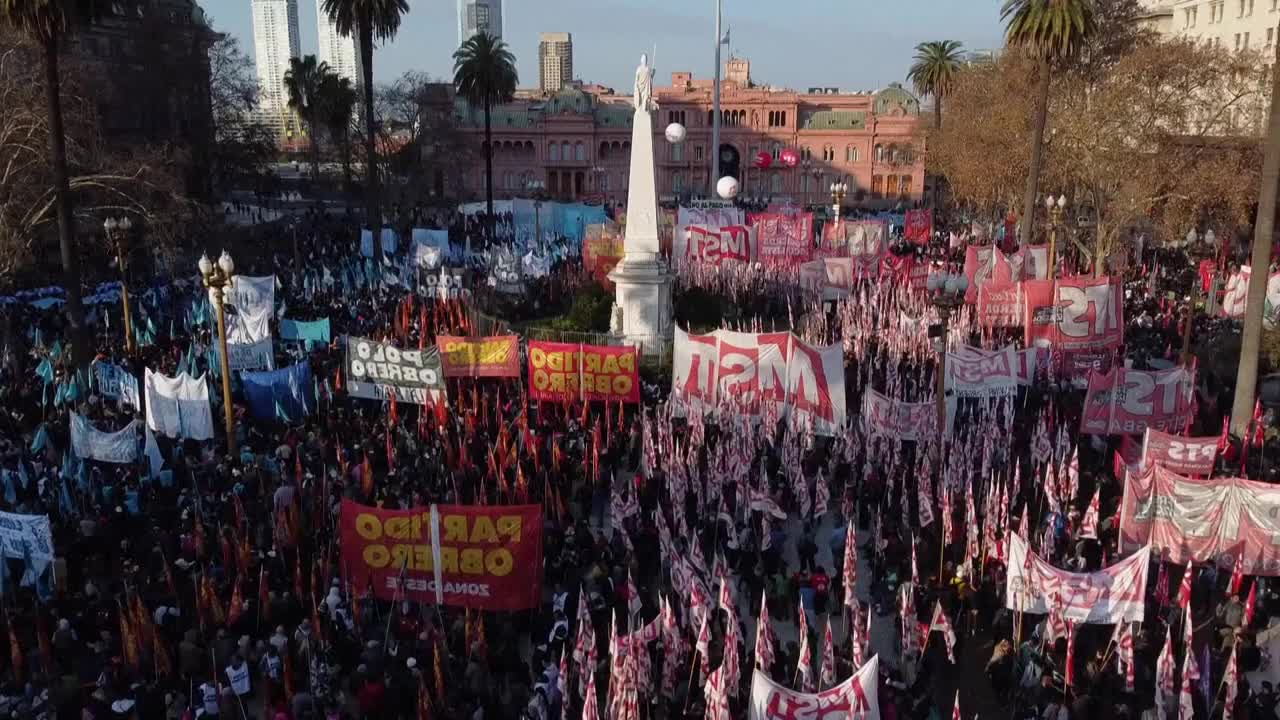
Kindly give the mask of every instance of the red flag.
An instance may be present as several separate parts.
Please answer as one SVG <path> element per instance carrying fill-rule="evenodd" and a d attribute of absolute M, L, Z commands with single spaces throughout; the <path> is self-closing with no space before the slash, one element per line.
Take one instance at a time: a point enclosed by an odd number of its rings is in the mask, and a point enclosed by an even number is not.
<path fill-rule="evenodd" d="M 1188 563 L 1183 573 L 1178 592 L 1177 601 L 1179 606 L 1185 608 L 1189 605 L 1191 599 L 1192 585 L 1192 578 L 1194 571 L 1194 566 Z"/>
<path fill-rule="evenodd" d="M 370 462 L 369 461 L 368 451 L 365 451 L 362 462 L 361 469 L 361 489 L 366 502 L 372 502 L 374 487 L 374 480 Z"/>
<path fill-rule="evenodd" d="M 1239 677 L 1238 660 L 1238 644 L 1233 643 L 1229 660 L 1224 679 L 1226 686 L 1222 715 L 1222 720 L 1233 720 L 1235 707 L 1238 694 Z"/>
<path fill-rule="evenodd" d="M 136 672 L 139 666 L 140 656 L 140 650 L 134 629 L 131 625 L 127 612 L 117 602 L 119 624 L 123 657 L 126 664 Z M 11 620 L 10 625 L 10 636 L 12 644 L 17 647 Z M 15 663 L 19 658 L 15 657 Z"/>
<path fill-rule="evenodd" d="M 942 633 L 947 651 L 948 658 L 951 663 L 955 664 L 954 648 L 956 641 L 956 636 L 948 617 L 941 606 L 940 601 L 936 601 L 935 608 L 929 627 L 930 632 L 937 631 Z"/>
<path fill-rule="evenodd" d="M 1067 634 L 1067 652 L 1065 664 L 1065 684 L 1069 687 L 1074 687 L 1076 683 L 1074 668 L 1074 653 L 1076 640 L 1075 623 L 1070 620 L 1066 620 Z"/>
<path fill-rule="evenodd" d="M 431 703 L 426 684 L 425 678 L 422 678 L 419 683 L 417 695 L 417 720 L 431 720 L 432 716 L 431 711 Z"/>
<path fill-rule="evenodd" d="M 1238 595 L 1243 582 L 1244 576 L 1242 562 L 1242 554 L 1237 556 L 1229 586 L 1229 594 Z"/>
<path fill-rule="evenodd" d="M 395 391 L 388 394 L 389 404 L 389 418 L 390 426 L 395 427 L 398 423 L 399 417 Z"/>
<path fill-rule="evenodd" d="M 37 608 L 36 617 L 38 646 L 41 664 L 46 674 L 51 677 L 54 675 L 53 666 L 53 651 L 45 614 Z"/>
<path fill-rule="evenodd" d="M 1244 624 L 1246 628 L 1252 623 L 1256 607 L 1256 593 L 1258 582 L 1256 578 L 1251 584 L 1251 588 L 1246 601 L 1244 611 Z"/>

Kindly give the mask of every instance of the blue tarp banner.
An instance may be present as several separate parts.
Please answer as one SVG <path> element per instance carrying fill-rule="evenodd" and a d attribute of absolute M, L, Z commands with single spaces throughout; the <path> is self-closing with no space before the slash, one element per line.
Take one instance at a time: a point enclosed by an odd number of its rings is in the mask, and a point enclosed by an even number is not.
<path fill-rule="evenodd" d="M 304 361 L 289 367 L 267 372 L 245 372 L 241 374 L 244 393 L 252 413 L 257 418 L 267 420 L 273 419 L 288 422 L 295 422 L 315 411 L 315 400 L 313 394 L 312 372 L 308 362 Z"/>
<path fill-rule="evenodd" d="M 330 321 L 327 317 L 321 320 L 307 321 L 299 321 L 284 319 L 280 322 L 280 338 L 285 341 L 306 341 L 323 344 L 327 344 L 331 341 L 330 328 Z"/>

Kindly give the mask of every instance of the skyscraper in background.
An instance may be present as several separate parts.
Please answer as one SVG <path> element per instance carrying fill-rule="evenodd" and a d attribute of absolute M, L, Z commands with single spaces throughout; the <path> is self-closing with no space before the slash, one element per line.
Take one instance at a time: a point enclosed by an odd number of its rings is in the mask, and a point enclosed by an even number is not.
<path fill-rule="evenodd" d="M 459 46 L 471 37 L 482 32 L 501 39 L 503 32 L 503 0 L 458 0 L 458 13 Z"/>
<path fill-rule="evenodd" d="M 252 0 L 252 11 L 256 67 L 260 91 L 259 110 L 262 122 L 275 130 L 282 144 L 291 144 L 295 139 L 296 122 L 287 107 L 288 96 L 284 86 L 284 77 L 289 68 L 289 60 L 300 55 L 300 44 L 297 0 Z"/>
<path fill-rule="evenodd" d="M 318 36 L 318 60 L 328 64 L 337 75 L 349 79 L 355 88 L 363 85 L 362 63 L 358 39 L 355 35 L 344 37 L 338 31 L 336 26 L 323 9 L 324 0 L 316 0 Z"/>
<path fill-rule="evenodd" d="M 571 33 L 563 32 L 540 34 L 539 53 L 539 88 L 544 92 L 555 93 L 573 81 L 573 54 Z"/>

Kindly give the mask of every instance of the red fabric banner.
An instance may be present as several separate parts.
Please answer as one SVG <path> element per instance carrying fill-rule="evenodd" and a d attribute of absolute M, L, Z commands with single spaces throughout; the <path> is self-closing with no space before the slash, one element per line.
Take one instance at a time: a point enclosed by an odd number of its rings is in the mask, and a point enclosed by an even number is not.
<path fill-rule="evenodd" d="M 533 400 L 559 402 L 565 399 L 636 403 L 640 402 L 637 354 L 635 347 L 614 347 L 579 344 L 530 341 L 528 366 L 529 378 L 529 395 Z"/>
<path fill-rule="evenodd" d="M 914 255 L 910 254 L 901 256 L 888 253 L 883 256 L 881 267 L 881 275 L 892 278 L 898 285 L 906 285 L 915 291 L 925 291 L 930 267 L 928 261 L 918 261 Z"/>
<path fill-rule="evenodd" d="M 514 335 L 478 337 L 459 337 L 442 335 L 436 338 L 445 377 L 520 377 L 519 352 L 519 338 Z"/>
<path fill-rule="evenodd" d="M 918 245 L 928 245 L 933 235 L 933 220 L 931 208 L 922 209 L 906 211 L 904 219 L 904 236 L 906 240 Z"/>
<path fill-rule="evenodd" d="M 1088 434 L 1139 434 L 1150 428 L 1161 430 L 1179 430 L 1185 428 L 1194 413 L 1194 373 L 1183 368 L 1154 372 L 1117 368 L 1108 373 L 1092 373 L 1081 419 L 1081 432 Z"/>
<path fill-rule="evenodd" d="M 716 228 L 692 225 L 686 228 L 686 237 L 678 238 L 676 244 L 676 257 L 684 261 L 694 263 L 702 263 L 713 266 L 750 262 L 756 259 L 756 243 L 753 237 L 753 229 L 743 225 L 727 226 Z"/>
<path fill-rule="evenodd" d="M 1023 283 L 1025 306 L 1025 341 L 1028 346 L 1034 343 L 1048 344 L 1056 351 L 1098 350 L 1115 348 L 1123 342 L 1123 289 L 1120 281 L 1109 278 L 1072 277 L 1053 280 L 1030 280 Z"/>
<path fill-rule="evenodd" d="M 1219 438 L 1215 436 L 1201 437 L 1181 437 L 1148 428 L 1146 434 L 1141 456 L 1143 465 L 1158 464 L 1180 474 L 1189 475 L 1209 476 L 1213 470 L 1218 450 L 1217 446 Z"/>
<path fill-rule="evenodd" d="M 478 609 L 512 611 L 537 607 L 541 600 L 542 560 L 542 513 L 539 505 L 497 506 L 438 505 L 438 547 L 434 546 L 431 508 L 393 510 L 371 507 L 344 500 L 341 507 L 340 528 L 343 574 L 350 586 L 360 591 L 371 586 L 376 597 L 384 600 L 403 599 L 432 604 L 436 603 L 437 562 L 444 604 Z"/>
<path fill-rule="evenodd" d="M 989 281 L 981 286 L 978 295 L 978 316 L 981 324 L 988 327 L 1015 327 L 1023 325 L 1023 317 L 1024 309 L 1021 283 L 998 283 Z"/>
<path fill-rule="evenodd" d="M 613 287 L 608 275 L 624 255 L 623 240 L 619 227 L 611 225 L 590 225 L 583 240 L 583 264 L 585 270 L 608 288 Z"/>
<path fill-rule="evenodd" d="M 763 265 L 782 266 L 798 265 L 811 259 L 814 250 L 812 213 L 802 213 L 792 216 L 787 216 L 776 214 L 756 214 L 749 216 L 749 223 L 757 231 L 758 259 Z"/>

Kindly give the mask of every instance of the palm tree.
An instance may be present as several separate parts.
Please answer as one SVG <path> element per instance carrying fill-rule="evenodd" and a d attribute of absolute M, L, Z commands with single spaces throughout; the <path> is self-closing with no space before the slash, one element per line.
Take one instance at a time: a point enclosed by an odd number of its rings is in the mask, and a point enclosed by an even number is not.
<path fill-rule="evenodd" d="M 351 158 L 350 135 L 352 117 L 358 100 L 356 92 L 349 79 L 331 73 L 324 78 L 319 89 L 319 117 L 332 139 L 341 149 L 344 177 L 344 188 L 349 188 L 351 184 Z"/>
<path fill-rule="evenodd" d="M 1047 121 L 1049 90 L 1053 63 L 1073 55 L 1095 30 L 1095 10 L 1093 0 L 1005 0 L 1001 13 L 1002 20 L 1006 21 L 1006 43 L 1011 47 L 1021 47 L 1037 57 L 1040 63 L 1029 172 L 1023 198 L 1019 240 L 1022 245 L 1030 245 L 1035 214 L 1038 183 L 1042 160 L 1044 134 Z"/>
<path fill-rule="evenodd" d="M 365 129 L 367 213 L 366 223 L 373 233 L 375 248 L 380 248 L 381 222 L 375 140 L 375 125 L 373 107 L 373 44 L 375 39 L 385 41 L 394 38 L 400 25 L 402 16 L 410 10 L 406 0 L 323 0 L 322 10 L 334 23 L 341 36 L 356 38 L 360 53 L 363 77 L 360 84 L 363 94 Z"/>
<path fill-rule="evenodd" d="M 1252 414 L 1256 388 L 1259 351 L 1271 257 L 1277 198 L 1277 184 L 1280 180 L 1280 44 L 1277 44 L 1272 66 L 1272 81 L 1270 113 L 1251 259 L 1252 270 L 1247 291 L 1247 298 L 1236 384 L 1231 416 L 1231 432 L 1239 437 L 1245 437 Z"/>
<path fill-rule="evenodd" d="M 39 44 L 44 51 L 48 123 L 48 146 L 53 175 L 58 224 L 59 246 L 65 288 L 67 295 L 65 307 L 73 349 L 72 359 L 78 364 L 88 360 L 90 353 L 81 298 L 81 276 L 73 222 L 63 116 L 60 92 L 59 50 L 63 39 L 94 20 L 97 6 L 92 0 L 0 0 L 0 24 L 18 30 Z"/>
<path fill-rule="evenodd" d="M 960 41 L 947 40 L 921 43 L 916 46 L 914 60 L 906 78 L 912 82 L 917 94 L 932 96 L 934 102 L 935 128 L 942 128 L 942 102 L 954 85 L 955 77 L 959 73 L 962 63 L 961 49 L 963 45 Z"/>
<path fill-rule="evenodd" d="M 940 130 L 942 126 L 942 111 L 943 99 L 950 93 L 962 62 L 961 52 L 962 44 L 958 41 L 946 40 L 921 43 L 917 45 L 913 64 L 909 70 L 907 77 L 912 83 L 918 94 L 932 96 L 934 107 L 934 131 Z M 941 184 L 935 176 L 933 184 L 933 205 L 937 208 Z"/>
<path fill-rule="evenodd" d="M 327 63 L 318 61 L 315 55 L 307 55 L 302 58 L 290 58 L 289 67 L 284 76 L 283 81 L 288 98 L 287 103 L 306 124 L 309 138 L 313 180 L 319 181 L 319 138 L 317 129 L 321 107 L 321 89 L 326 79 L 334 74 Z"/>
<path fill-rule="evenodd" d="M 503 41 L 486 33 L 480 33 L 466 40 L 454 54 L 454 83 L 458 94 L 474 107 L 483 107 L 485 136 L 484 147 L 488 240 L 492 244 L 493 214 L 493 181 L 491 127 L 491 107 L 511 101 L 518 83 L 518 76 L 514 56 Z"/>

